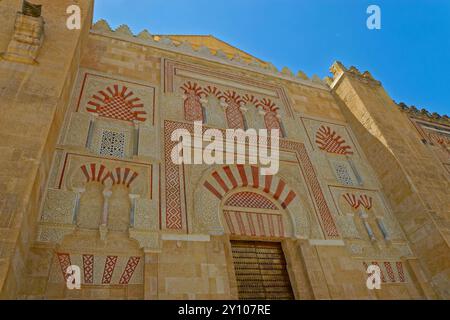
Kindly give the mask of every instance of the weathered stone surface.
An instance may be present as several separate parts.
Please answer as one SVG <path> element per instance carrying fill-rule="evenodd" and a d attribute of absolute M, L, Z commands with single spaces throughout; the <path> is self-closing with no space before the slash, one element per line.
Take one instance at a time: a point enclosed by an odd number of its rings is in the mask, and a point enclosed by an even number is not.
<path fill-rule="evenodd" d="M 144 32 L 135 37 L 126 25 L 113 32 L 105 21 L 97 22 L 90 31 L 92 0 L 79 1 L 84 13 L 82 31 L 70 31 L 57 27 L 65 22 L 62 14 L 70 1 L 42 0 L 46 36 L 37 56 L 38 65 L 26 65 L 9 60 L 0 60 L 0 141 L 0 298 L 67 299 L 236 299 L 240 297 L 230 241 L 280 242 L 295 299 L 404 299 L 449 298 L 449 202 L 448 141 L 421 122 L 425 121 L 448 131 L 444 117 L 400 111 L 372 75 L 335 63 L 331 89 L 315 76 L 311 82 L 301 71 L 296 78 L 288 68 L 280 72 L 271 65 L 213 37 L 174 36 L 160 37 Z M 192 121 L 196 119 L 218 130 L 244 127 L 258 129 L 280 128 L 285 135 L 280 144 L 280 170 L 273 176 L 262 176 L 257 165 L 176 165 L 171 160 L 171 132 L 176 129 L 193 130 Z M 17 0 L 0 1 L 0 48 L 6 49 L 14 36 Z M 366 289 L 366 264 L 378 263 L 386 279 L 378 293 Z M 66 291 L 63 271 L 72 263 L 82 269 L 82 290 Z"/>

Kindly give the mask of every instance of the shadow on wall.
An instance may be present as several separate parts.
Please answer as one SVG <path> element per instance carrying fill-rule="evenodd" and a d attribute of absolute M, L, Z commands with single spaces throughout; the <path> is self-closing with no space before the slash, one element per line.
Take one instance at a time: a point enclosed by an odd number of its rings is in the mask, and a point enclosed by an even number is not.
<path fill-rule="evenodd" d="M 430 218 L 426 205 L 421 199 L 411 184 L 407 175 L 401 167 L 398 161 L 395 157 L 378 138 L 368 131 L 347 107 L 344 102 L 335 96 L 340 105 L 341 110 L 356 136 L 371 166 L 374 170 L 382 186 L 383 192 L 386 196 L 396 218 L 413 250 L 414 254 L 420 258 L 419 262 L 426 274 L 426 278 L 431 280 L 445 269 L 445 265 L 436 265 L 436 256 L 430 252 L 440 249 L 429 245 L 431 241 L 438 243 L 438 232 L 430 232 L 436 230 L 434 225 Z M 427 243 L 424 243 L 425 239 L 418 236 L 416 232 L 421 229 L 423 232 L 427 232 Z"/>

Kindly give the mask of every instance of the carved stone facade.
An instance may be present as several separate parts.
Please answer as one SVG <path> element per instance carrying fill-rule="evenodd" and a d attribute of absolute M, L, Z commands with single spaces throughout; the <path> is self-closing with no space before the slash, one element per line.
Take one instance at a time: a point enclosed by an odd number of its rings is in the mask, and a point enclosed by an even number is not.
<path fill-rule="evenodd" d="M 449 299 L 448 196 L 450 173 L 450 125 L 447 118 L 425 117 L 399 111 L 372 75 L 335 63 L 328 84 L 315 77 L 308 79 L 301 71 L 296 77 L 289 69 L 277 70 L 272 64 L 260 60 L 213 37 L 154 36 L 144 31 L 135 37 L 125 25 L 112 32 L 105 20 L 92 25 L 90 13 L 83 17 L 84 32 L 60 31 L 47 41 L 67 40 L 59 49 L 72 48 L 67 54 L 57 56 L 43 39 L 43 21 L 48 21 L 48 28 L 54 28 L 59 15 L 51 2 L 42 0 L 44 16 L 38 18 L 18 13 L 9 4 L 0 4 L 0 12 L 7 13 L 0 24 L 13 33 L 1 34 L 0 79 L 10 79 L 1 95 L 13 104 L 8 109 L 12 125 L 0 119 L 0 132 L 8 137 L 5 127 L 21 139 L 6 138 L 5 157 L 0 156 L 5 169 L 0 180 L 0 297 L 59 299 L 225 299 L 241 297 L 231 246 L 235 241 L 280 242 L 293 295 L 297 299 Z M 170 138 L 176 128 L 194 132 L 193 121 L 201 121 L 206 129 L 280 129 L 280 167 L 277 175 L 261 175 L 261 163 L 175 165 L 170 155 L 177 143 Z M 381 267 L 383 288 L 377 292 L 366 289 L 367 268 L 371 263 Z M 81 291 L 66 288 L 67 269 L 73 265 L 81 267 Z M 85 13 L 92 11 L 92 1 L 80 1 Z M 24 73 L 21 64 L 40 62 Z M 57 77 L 44 78 L 49 70 L 62 73 Z M 39 114 L 46 106 L 55 113 Z M 39 100 L 31 111 L 27 103 Z M 33 82 L 21 87 L 25 77 Z M 42 91 L 39 86 L 48 83 L 49 89 Z M 16 131 L 19 126 L 26 134 Z"/>

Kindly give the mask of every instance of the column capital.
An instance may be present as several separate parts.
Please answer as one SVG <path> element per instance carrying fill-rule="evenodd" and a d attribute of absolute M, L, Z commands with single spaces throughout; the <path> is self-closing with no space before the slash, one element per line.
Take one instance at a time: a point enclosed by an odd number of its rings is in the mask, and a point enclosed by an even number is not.
<path fill-rule="evenodd" d="M 86 190 L 85 188 L 80 187 L 76 187 L 72 189 L 75 193 L 80 194 L 84 193 Z"/>
<path fill-rule="evenodd" d="M 128 195 L 131 200 L 137 199 L 141 197 L 140 196 L 139 194 L 130 194 Z"/>
<path fill-rule="evenodd" d="M 109 189 L 105 189 L 103 192 L 103 196 L 106 198 L 110 198 L 112 195 L 112 191 Z"/>

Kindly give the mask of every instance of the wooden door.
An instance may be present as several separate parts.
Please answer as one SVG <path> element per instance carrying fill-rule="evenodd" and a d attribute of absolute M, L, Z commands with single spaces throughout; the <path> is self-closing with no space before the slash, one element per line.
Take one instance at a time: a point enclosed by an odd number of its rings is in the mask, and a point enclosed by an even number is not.
<path fill-rule="evenodd" d="M 274 242 L 246 241 L 232 241 L 231 245 L 236 278 L 238 287 L 239 299 L 246 300 L 289 300 L 294 299 L 293 293 L 286 267 L 286 263 L 283 251 L 280 243 Z"/>

